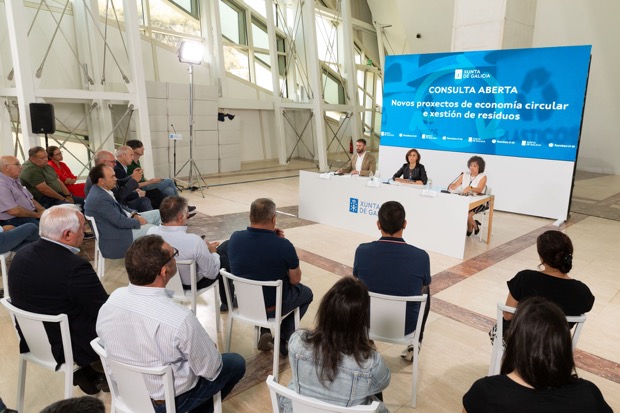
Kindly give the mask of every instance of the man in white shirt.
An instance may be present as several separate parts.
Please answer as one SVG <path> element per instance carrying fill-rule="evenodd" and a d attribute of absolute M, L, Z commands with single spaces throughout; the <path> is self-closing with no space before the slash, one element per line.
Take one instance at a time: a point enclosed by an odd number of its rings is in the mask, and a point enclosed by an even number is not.
<path fill-rule="evenodd" d="M 219 392 L 224 399 L 245 373 L 245 360 L 238 353 L 219 354 L 216 346 L 191 310 L 173 302 L 170 291 L 164 288 L 177 271 L 175 258 L 179 252 L 157 235 L 148 235 L 135 241 L 126 253 L 125 265 L 131 285 L 116 290 L 100 310 L 96 328 L 110 359 L 142 367 L 170 365 L 173 371 L 176 409 L 180 412 L 194 412 L 213 411 L 212 397 Z M 156 376 L 145 376 L 145 381 L 156 413 L 165 411 L 163 380 Z"/>
<path fill-rule="evenodd" d="M 366 151 L 366 139 L 358 139 L 356 142 L 356 152 L 345 166 L 335 171 L 338 173 L 350 173 L 353 175 L 368 176 L 370 172 L 375 172 L 376 168 L 376 160 L 373 155 L 372 155 Z"/>
<path fill-rule="evenodd" d="M 168 196 L 162 202 L 159 209 L 161 218 L 161 225 L 149 229 L 148 234 L 160 235 L 164 240 L 179 251 L 179 260 L 195 260 L 196 266 L 197 289 L 205 288 L 222 278 L 218 272 L 221 267 L 220 256 L 217 251 L 220 242 L 211 242 L 204 240 L 196 234 L 187 233 L 187 223 L 190 213 L 187 199 L 180 196 Z M 190 272 L 188 266 L 179 266 L 179 272 L 184 289 L 191 289 Z M 220 283 L 220 296 L 222 303 L 226 302 L 223 284 Z"/>

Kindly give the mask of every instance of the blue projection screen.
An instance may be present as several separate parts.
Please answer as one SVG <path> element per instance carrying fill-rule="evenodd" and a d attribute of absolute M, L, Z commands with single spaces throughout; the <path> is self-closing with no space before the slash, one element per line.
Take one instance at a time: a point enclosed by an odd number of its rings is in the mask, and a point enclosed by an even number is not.
<path fill-rule="evenodd" d="M 591 46 L 559 47 L 391 56 L 387 56 L 385 64 L 381 146 L 410 148 L 575 162 L 577 153 L 590 59 Z"/>

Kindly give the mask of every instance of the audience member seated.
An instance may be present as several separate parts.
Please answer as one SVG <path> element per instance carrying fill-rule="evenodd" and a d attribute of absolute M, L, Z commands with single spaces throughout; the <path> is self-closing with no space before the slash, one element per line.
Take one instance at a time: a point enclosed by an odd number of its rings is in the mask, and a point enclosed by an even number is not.
<path fill-rule="evenodd" d="M 8 225 L 19 226 L 28 223 L 35 224 L 38 228 L 40 218 L 45 208 L 35 200 L 30 192 L 23 186 L 19 180 L 19 176 L 21 172 L 21 165 L 18 159 L 13 156 L 4 156 L 0 158 L 0 225 Z"/>
<path fill-rule="evenodd" d="M 84 189 L 85 183 L 77 183 L 78 177 L 73 174 L 69 168 L 63 161 L 63 152 L 56 146 L 49 146 L 46 150 L 48 157 L 48 163 L 54 170 L 60 179 L 65 185 L 71 194 L 83 198 L 85 197 Z"/>
<path fill-rule="evenodd" d="M 373 155 L 366 151 L 366 139 L 358 139 L 356 142 L 356 151 L 346 165 L 336 171 L 338 173 L 350 173 L 353 175 L 367 176 L 376 170 L 376 160 Z"/>
<path fill-rule="evenodd" d="M 298 256 L 292 243 L 286 239 L 282 230 L 276 227 L 276 205 L 271 199 L 260 198 L 251 203 L 250 218 L 250 225 L 246 230 L 238 231 L 232 234 L 228 243 L 228 253 L 231 272 L 236 276 L 259 281 L 271 281 L 282 280 L 282 314 L 286 314 L 298 307 L 302 318 L 313 298 L 312 290 L 301 284 L 301 270 Z M 295 328 L 294 316 L 292 313 L 282 320 L 280 332 L 281 341 L 280 346 L 280 351 L 283 356 L 287 355 L 287 343 Z M 273 347 L 273 338 L 268 329 L 261 328 L 261 334 L 257 349 L 263 351 L 270 351 Z M 273 316 L 276 302 L 275 288 L 268 288 L 263 291 L 268 316 Z"/>
<path fill-rule="evenodd" d="M 159 189 L 153 189 L 147 190 L 138 189 L 123 200 L 118 200 L 122 203 L 127 203 L 130 207 L 132 203 L 138 202 L 136 198 L 140 197 L 141 205 L 136 209 L 140 212 L 159 208 L 165 196 Z M 121 146 L 116 151 L 116 161 L 113 167 L 118 180 L 124 180 L 128 175 L 128 167 L 133 160 L 133 150 L 128 146 Z M 139 171 L 141 177 L 137 180 L 140 187 L 139 181 L 143 180 L 142 168 L 135 168 L 132 173 Z M 146 205 L 148 205 L 148 209 L 144 209 Z"/>
<path fill-rule="evenodd" d="M 297 330 L 291 337 L 289 344 L 289 358 L 293 381 L 287 386 L 302 396 L 312 397 L 331 404 L 348 407 L 369 404 L 376 400 L 383 401 L 381 393 L 390 383 L 390 370 L 368 336 L 370 313 L 370 300 L 366 286 L 360 281 L 350 277 L 343 277 L 326 293 L 321 301 L 316 317 L 316 327 L 312 330 Z M 293 412 L 290 400 L 280 397 L 281 411 L 288 413 Z M 378 412 L 389 412 L 382 402 Z"/>
<path fill-rule="evenodd" d="M 407 223 L 405 216 L 405 209 L 399 202 L 389 201 L 382 204 L 378 213 L 377 226 L 382 236 L 378 241 L 361 244 L 356 250 L 353 268 L 353 275 L 363 281 L 371 292 L 395 296 L 410 296 L 428 294 L 426 306 L 420 333 L 420 343 L 422 342 L 424 329 L 430 308 L 430 293 L 429 286 L 431 281 L 429 256 L 427 252 L 412 245 L 407 244 L 402 236 Z M 420 306 L 418 302 L 407 303 L 406 326 L 405 334 L 409 334 L 415 331 Z M 409 345 L 400 356 L 409 361 L 413 361 L 413 345 Z"/>
<path fill-rule="evenodd" d="M 93 394 L 108 389 L 99 358 L 90 345 L 90 341 L 96 337 L 95 325 L 98 311 L 108 297 L 97 275 L 88 261 L 77 254 L 83 239 L 84 217 L 73 205 L 59 205 L 46 210 L 41 218 L 40 229 L 41 239 L 23 247 L 16 254 L 9 269 L 9 288 L 13 305 L 27 311 L 50 315 L 67 314 L 69 323 L 74 361 L 80 368 L 74 372 L 74 384 L 79 386 L 86 394 Z M 60 329 L 49 325 L 46 329 L 54 356 L 59 365 L 64 362 Z M 23 339 L 20 345 L 21 352 L 29 351 Z"/>
<path fill-rule="evenodd" d="M 144 191 L 140 191 L 138 183 L 142 176 L 142 169 L 137 169 L 131 174 L 122 179 L 117 178 L 116 187 L 112 189 L 113 194 L 118 202 L 129 207 L 139 212 L 147 211 L 153 209 L 150 200 L 141 195 Z M 95 166 L 102 164 L 114 168 L 116 161 L 114 156 L 110 151 L 102 150 L 95 153 L 93 160 Z M 87 176 L 85 188 L 85 192 L 88 196 L 92 183 L 89 176 Z M 129 202 L 125 201 L 130 198 Z"/>
<path fill-rule="evenodd" d="M 16 227 L 9 225 L 0 226 L 0 255 L 9 251 L 16 251 L 26 245 L 39 239 L 38 228 L 36 224 L 29 223 Z"/>
<path fill-rule="evenodd" d="M 86 215 L 93 217 L 97 225 L 100 237 L 99 246 L 104 257 L 114 259 L 123 258 L 132 241 L 146 234 L 150 228 L 161 223 L 159 211 L 155 210 L 139 213 L 119 204 L 112 191 L 116 186 L 116 179 L 112 168 L 103 164 L 92 167 L 88 177 L 94 185 L 90 189 L 86 198 L 85 211 Z"/>
<path fill-rule="evenodd" d="M 216 250 L 220 243 L 203 240 L 199 235 L 187 233 L 187 221 L 189 216 L 187 199 L 180 196 L 169 196 L 164 199 L 159 208 L 162 225 L 151 228 L 147 233 L 159 235 L 168 243 L 179 251 L 178 260 L 194 260 L 196 265 L 197 288 L 201 289 L 209 286 L 219 280 L 220 284 L 220 299 L 222 303 L 226 302 L 224 287 L 219 271 L 221 267 L 220 257 Z M 185 264 L 179 267 L 179 272 L 184 289 L 191 289 L 190 269 Z"/>
<path fill-rule="evenodd" d="M 168 178 L 152 178 L 147 181 L 144 176 L 140 182 L 140 188 L 147 191 L 153 189 L 157 189 L 163 192 L 164 196 L 177 196 L 178 192 L 174 181 Z M 127 173 L 131 173 L 135 168 L 141 168 L 140 159 L 144 154 L 144 146 L 142 142 L 138 140 L 127 140 L 126 145 L 132 148 L 133 154 L 133 160 L 127 168 Z M 190 205 L 188 210 L 192 212 L 197 208 Z"/>
<path fill-rule="evenodd" d="M 213 412 L 213 395 L 220 392 L 223 400 L 245 374 L 245 360 L 238 353 L 219 354 L 217 347 L 191 310 L 175 303 L 165 288 L 168 282 L 177 272 L 174 249 L 158 235 L 148 235 L 135 241 L 127 251 L 125 262 L 130 284 L 113 292 L 106 304 L 101 308 L 97 322 L 97 332 L 110 359 L 137 366 L 146 367 L 170 365 L 173 370 L 176 412 Z M 156 413 L 166 412 L 163 383 L 161 377 L 147 377 L 147 387 Z"/>
<path fill-rule="evenodd" d="M 542 234 L 537 239 L 537 249 L 540 260 L 539 268 L 543 271 L 527 270 L 520 271 L 513 278 L 507 282 L 509 291 L 506 301 L 506 305 L 516 308 L 519 302 L 529 297 L 538 296 L 544 297 L 559 305 L 567 316 L 577 316 L 588 312 L 592 309 L 595 298 L 588 287 L 580 281 L 571 278 L 568 274 L 572 268 L 573 246 L 569 237 L 560 231 L 550 230 Z M 503 334 L 508 331 L 513 314 L 504 312 Z M 495 336 L 495 326 L 490 333 L 492 341 Z"/>
<path fill-rule="evenodd" d="M 424 165 L 420 164 L 421 156 L 416 149 L 410 149 L 405 156 L 406 163 L 393 175 L 393 179 L 398 182 L 412 184 L 426 185 L 428 180 Z"/>
<path fill-rule="evenodd" d="M 84 202 L 84 198 L 72 195 L 53 169 L 48 163 L 48 157 L 44 148 L 38 146 L 30 148 L 28 152 L 29 158 L 23 165 L 20 177 L 20 181 L 39 203 L 45 208 L 66 203 L 77 204 L 83 207 Z"/>
<path fill-rule="evenodd" d="M 541 297 L 532 297 L 519 303 L 513 321 L 511 328 L 506 337 L 506 349 L 502 363 L 500 375 L 482 378 L 475 382 L 463 398 L 464 413 L 544 413 L 551 412 L 574 413 L 590 412 L 595 413 L 612 413 L 611 409 L 604 399 L 599 389 L 591 382 L 577 377 L 573 353 L 571 334 L 563 311 L 556 304 Z"/>

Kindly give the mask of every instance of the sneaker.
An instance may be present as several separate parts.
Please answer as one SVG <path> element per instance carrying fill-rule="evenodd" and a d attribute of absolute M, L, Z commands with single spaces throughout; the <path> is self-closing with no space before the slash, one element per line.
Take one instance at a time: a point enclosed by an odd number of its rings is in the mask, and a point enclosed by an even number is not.
<path fill-rule="evenodd" d="M 274 349 L 273 343 L 274 339 L 269 329 L 263 328 L 261 328 L 261 334 L 258 342 L 257 349 L 261 351 L 269 351 Z"/>
<path fill-rule="evenodd" d="M 409 362 L 412 362 L 413 360 L 413 354 L 414 346 L 412 345 L 408 345 L 406 349 L 403 350 L 400 357 L 405 360 Z"/>

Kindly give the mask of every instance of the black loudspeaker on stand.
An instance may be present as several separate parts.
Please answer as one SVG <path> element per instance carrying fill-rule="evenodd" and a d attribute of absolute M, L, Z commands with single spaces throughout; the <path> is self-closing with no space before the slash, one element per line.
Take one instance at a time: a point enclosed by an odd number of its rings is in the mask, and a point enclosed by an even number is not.
<path fill-rule="evenodd" d="M 48 139 L 47 134 L 51 134 L 55 133 L 55 119 L 54 108 L 52 104 L 42 103 L 30 103 L 30 112 L 32 132 L 36 134 L 45 134 L 45 145 L 48 146 Z"/>

